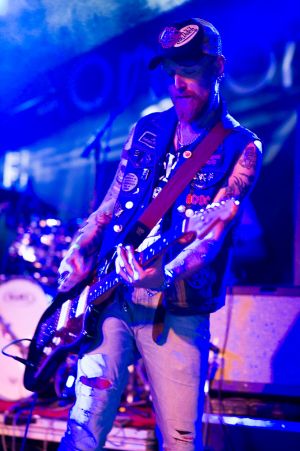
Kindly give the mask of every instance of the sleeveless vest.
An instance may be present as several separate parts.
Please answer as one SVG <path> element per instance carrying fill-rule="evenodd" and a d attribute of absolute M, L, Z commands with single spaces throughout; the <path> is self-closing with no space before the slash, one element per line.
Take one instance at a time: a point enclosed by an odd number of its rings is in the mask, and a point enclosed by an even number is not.
<path fill-rule="evenodd" d="M 168 149 L 172 144 L 177 118 L 173 108 L 164 112 L 151 114 L 140 119 L 136 126 L 131 147 L 128 152 L 128 161 L 122 183 L 121 190 L 115 205 L 113 217 L 108 227 L 104 241 L 107 248 L 111 248 L 115 244 L 126 241 L 127 232 L 137 220 L 149 203 L 158 177 L 162 172 L 163 159 Z M 177 199 L 168 215 L 163 219 L 162 228 L 173 228 L 184 219 L 186 210 L 199 210 L 210 203 L 220 188 L 226 185 L 228 176 L 243 150 L 250 141 L 258 140 L 256 135 L 249 130 L 243 127 L 225 111 L 222 116 L 222 121 L 225 127 L 233 129 L 233 133 L 228 136 Z M 210 313 L 220 308 L 224 304 L 226 287 L 225 282 L 230 246 L 230 235 L 227 236 L 221 250 L 214 262 L 199 271 L 192 277 L 183 281 L 178 281 L 164 293 L 164 302 L 167 308 L 175 313 L 185 314 L 204 313 Z M 172 259 L 177 251 L 176 247 L 166 255 L 166 262 Z M 186 161 L 181 153 L 176 169 Z"/>

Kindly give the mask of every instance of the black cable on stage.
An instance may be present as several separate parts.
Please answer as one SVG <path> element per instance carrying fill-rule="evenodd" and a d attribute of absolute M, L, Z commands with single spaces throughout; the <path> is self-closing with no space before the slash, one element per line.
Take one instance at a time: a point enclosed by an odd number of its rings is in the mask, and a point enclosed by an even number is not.
<path fill-rule="evenodd" d="M 37 393 L 33 393 L 31 406 L 29 411 L 28 416 L 26 423 L 24 434 L 21 446 L 20 451 L 25 451 L 25 448 L 28 434 L 29 426 L 30 426 L 33 414 L 33 411 L 37 403 L 38 395 Z"/>

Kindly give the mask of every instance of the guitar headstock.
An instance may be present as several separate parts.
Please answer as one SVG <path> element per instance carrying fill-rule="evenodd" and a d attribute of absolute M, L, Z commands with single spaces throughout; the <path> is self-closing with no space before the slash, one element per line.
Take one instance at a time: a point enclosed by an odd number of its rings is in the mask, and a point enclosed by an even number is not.
<path fill-rule="evenodd" d="M 232 199 L 228 199 L 228 200 L 210 204 L 204 209 L 197 212 L 191 217 L 186 219 L 183 224 L 183 232 L 188 232 L 192 231 L 196 232 L 198 238 L 203 238 L 213 227 L 217 222 L 221 221 L 226 222 L 232 219 L 236 214 L 238 210 L 239 201 Z"/>

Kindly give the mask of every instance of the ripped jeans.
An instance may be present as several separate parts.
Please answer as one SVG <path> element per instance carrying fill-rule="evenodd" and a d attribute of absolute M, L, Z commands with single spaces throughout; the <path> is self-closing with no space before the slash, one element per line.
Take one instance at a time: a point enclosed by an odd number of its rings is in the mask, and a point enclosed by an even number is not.
<path fill-rule="evenodd" d="M 127 382 L 128 366 L 136 361 L 138 357 L 142 357 L 147 374 L 157 423 L 160 448 L 166 451 L 198 451 L 202 449 L 201 429 L 204 398 L 204 385 L 207 373 L 209 345 L 209 315 L 180 316 L 166 312 L 163 321 L 157 317 L 157 310 L 147 306 L 115 301 L 104 311 L 101 324 L 102 330 L 101 343 L 78 360 L 78 372 L 76 384 L 76 401 L 70 413 L 66 432 L 59 447 L 59 451 L 96 451 L 103 450 L 107 435 L 111 429 L 120 404 L 121 397 Z"/>

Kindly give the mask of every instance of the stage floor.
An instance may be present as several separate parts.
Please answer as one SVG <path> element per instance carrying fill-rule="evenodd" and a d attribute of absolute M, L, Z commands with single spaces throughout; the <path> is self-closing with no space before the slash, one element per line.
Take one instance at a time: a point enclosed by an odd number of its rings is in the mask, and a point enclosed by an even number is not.
<path fill-rule="evenodd" d="M 210 412 L 206 411 L 203 418 L 203 431 L 204 437 L 210 451 L 221 451 L 225 448 L 225 444 L 229 433 L 231 442 L 235 444 L 234 450 L 243 451 L 265 451 L 265 449 L 272 449 L 272 451 L 281 451 L 285 449 L 289 451 L 300 451 L 300 423 L 294 415 L 290 416 L 288 420 L 279 415 L 275 418 L 252 417 L 238 414 L 236 399 L 233 403 L 226 400 L 225 405 L 226 414 L 217 411 L 220 407 L 217 400 L 213 400 L 210 404 Z M 108 437 L 105 447 L 108 450 L 139 451 L 154 451 L 158 449 L 155 433 L 155 418 L 149 406 L 131 405 L 123 406 L 120 409 L 111 432 Z M 52 451 L 56 449 L 65 430 L 67 417 L 70 405 L 62 406 L 57 402 L 49 403 L 45 401 L 39 401 L 33 412 L 32 420 L 28 430 L 28 450 L 32 451 L 36 449 Z M 0 417 L 1 451 L 20 451 L 29 411 L 29 402 L 15 403 L 0 400 Z M 38 448 L 33 447 L 33 443 L 39 443 Z M 249 403 L 244 399 L 244 405 Z"/>
<path fill-rule="evenodd" d="M 157 449 L 154 430 L 155 422 L 154 416 L 150 407 L 142 407 L 133 405 L 128 407 L 122 406 L 118 414 L 113 427 L 107 439 L 105 448 L 112 450 L 145 451 L 153 451 Z M 42 442 L 45 450 L 47 443 L 59 443 L 63 435 L 66 428 L 66 423 L 70 405 L 60 406 L 58 402 L 41 405 L 40 403 L 34 408 L 32 417 L 28 432 L 28 439 L 36 440 Z M 0 401 L 0 433 L 2 437 L 8 437 L 23 438 L 29 411 L 29 406 L 27 402 L 13 403 L 4 401 Z M 5 444 L 2 438 L 2 449 L 5 451 Z M 8 445 L 11 450 L 12 445 Z"/>

